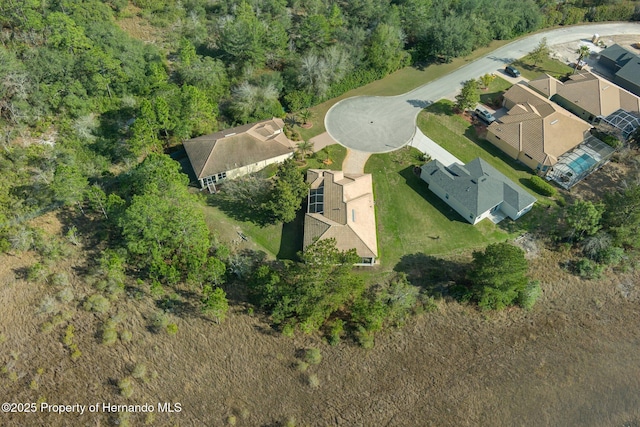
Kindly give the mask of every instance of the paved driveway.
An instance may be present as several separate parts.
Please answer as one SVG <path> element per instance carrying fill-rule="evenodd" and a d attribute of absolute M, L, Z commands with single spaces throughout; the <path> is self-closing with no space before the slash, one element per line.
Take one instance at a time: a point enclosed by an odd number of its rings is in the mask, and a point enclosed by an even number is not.
<path fill-rule="evenodd" d="M 412 146 L 418 149 L 424 153 L 430 156 L 432 160 L 437 160 L 446 166 L 449 166 L 454 163 L 458 163 L 463 165 L 465 164 L 425 135 L 418 129 L 416 129 L 415 135 L 410 144 Z"/>
<path fill-rule="evenodd" d="M 464 81 L 476 78 L 481 75 L 503 69 L 505 65 L 524 56 L 535 48 L 544 36 L 550 45 L 565 43 L 581 39 L 590 39 L 595 32 L 602 37 L 624 34 L 640 34 L 640 23 L 606 23 L 604 24 L 592 24 L 552 30 L 540 33 L 515 41 L 496 50 L 484 57 L 472 62 L 441 78 L 402 95 L 390 97 L 379 97 L 365 96 L 349 98 L 339 102 L 330 109 L 325 117 L 325 127 L 332 138 L 348 148 L 371 153 L 392 151 L 408 143 L 413 139 L 416 128 L 415 123 L 416 118 L 421 109 L 442 98 L 453 98 Z"/>

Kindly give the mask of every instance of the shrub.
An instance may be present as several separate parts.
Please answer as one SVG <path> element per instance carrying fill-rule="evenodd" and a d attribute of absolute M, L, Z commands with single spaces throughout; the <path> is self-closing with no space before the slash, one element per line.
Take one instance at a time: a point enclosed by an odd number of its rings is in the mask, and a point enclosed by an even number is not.
<path fill-rule="evenodd" d="M 319 387 L 320 383 L 320 382 L 316 374 L 309 374 L 308 379 L 308 385 L 315 389 Z"/>
<path fill-rule="evenodd" d="M 99 294 L 94 294 L 89 296 L 85 302 L 83 306 L 86 311 L 96 312 L 101 313 L 106 313 L 110 308 L 110 304 L 109 300 L 105 297 Z"/>
<path fill-rule="evenodd" d="M 529 180 L 531 186 L 533 190 L 542 195 L 551 197 L 557 195 L 557 189 L 543 179 L 535 175 L 533 175 Z"/>
<path fill-rule="evenodd" d="M 57 292 L 56 296 L 60 302 L 67 303 L 73 301 L 74 297 L 73 291 L 71 288 L 67 287 Z"/>
<path fill-rule="evenodd" d="M 322 360 L 322 356 L 320 351 L 316 348 L 311 348 L 309 349 L 308 349 L 305 355 L 305 361 L 310 364 L 314 365 L 318 365 Z"/>
<path fill-rule="evenodd" d="M 299 360 L 296 364 L 296 370 L 300 372 L 304 372 L 308 369 L 309 365 L 307 362 Z"/>
<path fill-rule="evenodd" d="M 366 349 L 370 349 L 374 347 L 374 332 L 368 330 L 361 326 L 359 326 L 357 331 L 356 336 L 358 342 L 362 347 Z"/>
<path fill-rule="evenodd" d="M 178 326 L 174 323 L 173 323 L 166 325 L 166 330 L 168 334 L 172 336 L 177 334 L 178 330 Z"/>
<path fill-rule="evenodd" d="M 165 313 L 155 313 L 151 320 L 151 325 L 150 325 L 152 330 L 157 333 L 164 329 L 166 329 L 169 323 L 169 319 Z"/>
<path fill-rule="evenodd" d="M 128 330 L 125 330 L 121 332 L 120 337 L 121 341 L 126 342 L 130 342 L 132 338 L 132 332 Z"/>
<path fill-rule="evenodd" d="M 50 314 L 56 312 L 60 311 L 59 310 L 58 304 L 54 298 L 48 295 L 42 299 L 39 306 L 38 311 L 38 312 L 42 314 Z"/>
<path fill-rule="evenodd" d="M 110 328 L 105 328 L 103 331 L 102 339 L 102 343 L 106 345 L 110 345 L 114 344 L 117 340 L 118 336 L 117 332 L 115 328 L 109 327 Z"/>
<path fill-rule="evenodd" d="M 118 386 L 121 395 L 127 398 L 131 397 L 133 393 L 133 384 L 130 378 L 127 377 L 122 379 L 118 382 Z"/>
<path fill-rule="evenodd" d="M 68 346 L 72 346 L 73 342 L 75 327 L 72 325 L 68 325 L 66 329 L 64 338 L 63 339 L 63 343 Z"/>
<path fill-rule="evenodd" d="M 575 272 L 581 277 L 589 279 L 596 279 L 600 278 L 605 267 L 597 263 L 586 258 L 583 258 L 575 263 Z"/>
<path fill-rule="evenodd" d="M 28 267 L 26 276 L 28 281 L 36 283 L 39 283 L 45 280 L 47 274 L 46 269 L 41 263 L 37 262 L 29 267 Z"/>
<path fill-rule="evenodd" d="M 147 370 L 146 365 L 142 364 L 136 364 L 131 373 L 132 377 L 138 379 L 144 379 L 146 375 Z"/>
<path fill-rule="evenodd" d="M 329 333 L 328 340 L 329 344 L 334 346 L 340 343 L 344 328 L 344 322 L 340 319 L 336 319 L 331 325 Z"/>
<path fill-rule="evenodd" d="M 521 291 L 518 296 L 517 302 L 523 309 L 530 310 L 533 306 L 542 293 L 541 288 L 538 281 L 533 281 L 528 284 L 526 288 Z"/>

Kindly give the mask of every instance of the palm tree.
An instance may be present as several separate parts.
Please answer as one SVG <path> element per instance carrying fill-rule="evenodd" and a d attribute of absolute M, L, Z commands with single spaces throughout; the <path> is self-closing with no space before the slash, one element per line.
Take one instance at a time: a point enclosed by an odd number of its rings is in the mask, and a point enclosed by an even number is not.
<path fill-rule="evenodd" d="M 300 156 L 303 159 L 313 152 L 313 148 L 314 144 L 312 142 L 308 141 L 300 141 L 297 145 L 297 152 Z"/>
<path fill-rule="evenodd" d="M 303 109 L 299 114 L 300 119 L 303 121 L 303 124 L 308 124 L 309 121 L 313 114 L 309 109 Z"/>
<path fill-rule="evenodd" d="M 576 52 L 579 56 L 577 61 L 576 62 L 574 70 L 574 75 L 581 61 L 590 54 L 590 49 L 589 47 L 585 45 L 581 45 L 577 50 Z"/>

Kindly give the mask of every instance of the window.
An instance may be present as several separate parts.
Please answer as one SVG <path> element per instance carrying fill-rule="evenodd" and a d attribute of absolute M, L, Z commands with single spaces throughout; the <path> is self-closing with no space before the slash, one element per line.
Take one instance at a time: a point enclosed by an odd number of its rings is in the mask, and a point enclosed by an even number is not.
<path fill-rule="evenodd" d="M 445 195 L 446 200 L 447 199 L 449 199 L 449 196 L 447 192 Z"/>
<path fill-rule="evenodd" d="M 227 175 L 226 176 L 226 172 L 221 172 L 223 173 L 218 173 L 217 176 L 217 180 L 219 181 L 225 179 Z"/>
<path fill-rule="evenodd" d="M 525 156 L 530 159 L 533 159 L 532 156 L 531 156 L 526 153 L 524 153 Z"/>

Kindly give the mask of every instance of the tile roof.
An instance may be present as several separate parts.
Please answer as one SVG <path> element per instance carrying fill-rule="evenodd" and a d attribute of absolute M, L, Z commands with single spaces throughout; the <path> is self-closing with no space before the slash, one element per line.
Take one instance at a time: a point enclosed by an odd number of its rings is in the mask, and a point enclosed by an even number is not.
<path fill-rule="evenodd" d="M 505 102 L 514 105 L 507 113 L 489 126 L 488 131 L 514 148 L 519 152 L 523 152 L 539 163 L 545 165 L 552 165 L 556 162 L 558 157 L 583 142 L 585 132 L 592 128 L 589 124 L 551 102 L 538 93 L 522 84 L 516 84 L 504 93 Z"/>
<path fill-rule="evenodd" d="M 621 108 L 630 111 L 640 111 L 640 98 L 610 82 L 602 79 L 589 72 L 585 72 L 571 75 L 568 81 L 562 82 L 548 75 L 543 76 L 529 82 L 528 85 L 539 92 L 550 98 L 556 95 L 563 98 L 595 116 L 606 116 Z"/>
<path fill-rule="evenodd" d="M 201 136 L 184 142 L 184 146 L 195 173 L 198 179 L 224 172 L 290 153 L 295 149 L 295 143 L 287 138 L 282 131 L 284 123 L 279 117 L 253 124 L 249 124 L 229 129 L 223 130 L 213 134 Z"/>
<path fill-rule="evenodd" d="M 477 158 L 463 166 L 457 163 L 447 167 L 435 159 L 422 166 L 423 173 L 429 184 L 433 183 L 443 189 L 449 194 L 449 198 L 456 201 L 477 217 L 504 201 L 519 212 L 536 201 L 533 196 L 509 179 L 481 158 Z"/>
<path fill-rule="evenodd" d="M 372 188 L 372 179 L 371 174 L 346 174 L 341 171 L 310 169 L 307 173 L 307 181 L 310 185 L 310 192 L 323 188 L 323 213 L 309 213 L 305 214 L 304 233 L 304 248 L 318 239 L 335 238 L 337 248 L 341 250 L 348 250 L 354 248 L 360 257 L 378 257 L 375 213 Z"/>

